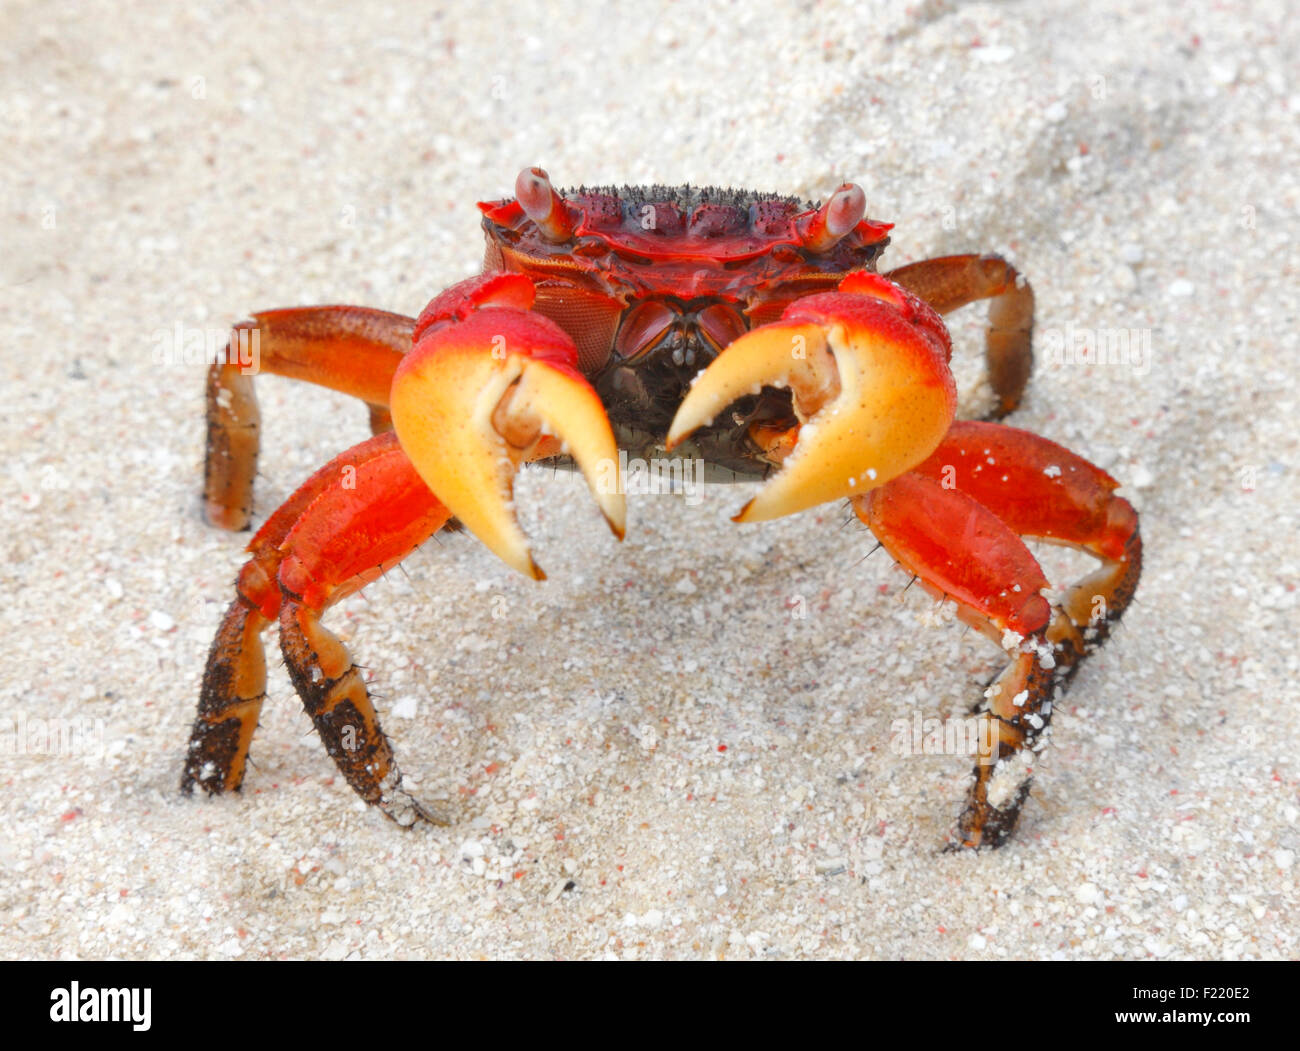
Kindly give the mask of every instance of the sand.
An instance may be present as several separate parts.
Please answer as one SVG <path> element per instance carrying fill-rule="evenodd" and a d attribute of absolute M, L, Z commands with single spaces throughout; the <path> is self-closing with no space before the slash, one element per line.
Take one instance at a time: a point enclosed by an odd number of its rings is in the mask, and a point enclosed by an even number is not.
<path fill-rule="evenodd" d="M 1241 7 L 1099 4 L 550 5 L 546 10 L 350 5 L 292 15 L 273 7 L 6 3 L 0 15 L 0 154 L 6 248 L 0 261 L 4 466 L 0 694 L 0 956 L 7 958 L 1294 958 L 1297 954 L 1298 783 L 1296 248 L 1300 25 L 1281 2 Z M 628 541 L 614 542 L 577 478 L 529 472 L 517 495 L 546 584 L 520 579 L 464 534 L 431 544 L 329 617 L 365 666 L 407 775 L 454 823 L 404 833 L 364 806 L 336 775 L 277 662 L 244 793 L 216 800 L 182 798 L 176 789 L 203 663 L 246 541 L 200 521 L 203 367 L 166 357 L 177 332 L 217 333 L 257 308 L 348 301 L 409 313 L 480 263 L 477 201 L 506 196 L 520 167 L 541 163 L 560 184 L 714 182 L 822 197 L 847 178 L 867 189 L 869 215 L 897 223 L 887 263 L 973 250 L 1007 254 L 1037 289 L 1040 363 L 1015 423 L 1065 444 L 1114 473 L 1141 513 L 1147 560 L 1138 603 L 1059 708 L 1016 839 L 997 853 L 941 854 L 970 773 L 966 756 L 899 756 L 890 747 L 893 721 L 961 715 L 999 664 L 996 650 L 913 587 L 836 504 L 758 527 L 727 521 L 751 493 L 741 486 L 631 499 Z M 368 432 L 356 402 L 274 377 L 259 378 L 265 436 L 258 522 L 314 468 Z M 1135 333 L 1128 360 L 1049 362 L 1043 348 L 1083 330 Z M 980 309 L 951 316 L 965 412 L 980 410 Z M 1076 573 L 1080 560 L 1043 549 L 1050 577 Z M 41 729 L 85 729 L 44 755 Z"/>

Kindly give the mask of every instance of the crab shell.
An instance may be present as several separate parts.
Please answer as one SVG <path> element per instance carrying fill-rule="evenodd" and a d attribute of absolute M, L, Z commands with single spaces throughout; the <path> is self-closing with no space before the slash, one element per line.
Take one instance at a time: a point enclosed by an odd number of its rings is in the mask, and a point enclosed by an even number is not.
<path fill-rule="evenodd" d="M 534 309 L 577 335 L 580 368 L 588 375 L 598 374 L 614 356 L 635 360 L 672 320 L 667 302 L 709 300 L 718 310 L 703 309 L 700 325 L 718 351 L 743 330 L 777 319 L 789 303 L 813 291 L 832 289 L 849 270 L 871 268 L 888 243 L 891 224 L 862 219 L 862 190 L 852 185 L 839 188 L 825 210 L 793 197 L 707 187 L 585 188 L 562 193 L 551 190 L 543 172 L 532 168 L 519 178 L 518 199 L 480 203 L 487 240 L 484 270 L 527 273 L 538 287 Z M 858 220 L 837 235 L 826 230 L 836 217 Z M 543 211 L 529 199 L 530 193 L 549 196 Z"/>

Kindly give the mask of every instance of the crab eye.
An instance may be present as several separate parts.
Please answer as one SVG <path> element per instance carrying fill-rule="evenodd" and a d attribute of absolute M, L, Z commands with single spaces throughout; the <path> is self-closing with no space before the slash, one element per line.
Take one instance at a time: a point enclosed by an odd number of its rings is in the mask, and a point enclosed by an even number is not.
<path fill-rule="evenodd" d="M 799 222 L 798 231 L 805 247 L 815 253 L 827 253 L 864 219 L 866 202 L 863 190 L 855 184 L 845 183 L 838 188 L 818 211 L 807 215 Z"/>
<path fill-rule="evenodd" d="M 542 168 L 535 167 L 522 170 L 516 180 L 516 197 L 520 206 L 545 238 L 554 243 L 562 243 L 571 239 L 573 231 L 573 220 L 564 198 L 555 191 L 546 172 Z"/>

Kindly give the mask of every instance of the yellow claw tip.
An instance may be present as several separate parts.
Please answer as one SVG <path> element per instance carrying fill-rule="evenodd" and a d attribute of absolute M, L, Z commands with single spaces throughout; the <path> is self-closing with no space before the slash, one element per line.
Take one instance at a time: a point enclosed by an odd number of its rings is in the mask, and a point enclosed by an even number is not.
<path fill-rule="evenodd" d="M 488 549 L 510 568 L 524 576 L 539 581 L 546 579 L 546 575 L 534 559 L 526 537 L 517 527 L 516 523 L 511 518 L 500 532 L 480 538 Z"/>
<path fill-rule="evenodd" d="M 751 499 L 746 503 L 736 515 L 732 516 L 731 521 L 738 523 L 744 523 L 750 521 L 748 516 L 755 503 L 755 499 Z"/>
<path fill-rule="evenodd" d="M 681 412 L 680 405 L 678 413 L 674 418 L 664 442 L 665 451 L 671 452 L 700 427 L 708 424 L 712 420 L 692 420 L 688 423 L 686 418 Z"/>
<path fill-rule="evenodd" d="M 598 506 L 604 519 L 612 534 L 619 540 L 623 540 L 626 532 L 626 500 L 621 490 L 610 492 L 604 492 L 599 488 L 604 479 L 598 479 L 597 484 L 590 487 L 597 500 Z"/>

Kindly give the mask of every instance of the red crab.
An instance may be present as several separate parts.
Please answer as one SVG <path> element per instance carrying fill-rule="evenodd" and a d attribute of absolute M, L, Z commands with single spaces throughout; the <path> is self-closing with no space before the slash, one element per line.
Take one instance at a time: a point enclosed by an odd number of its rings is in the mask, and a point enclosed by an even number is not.
<path fill-rule="evenodd" d="M 949 336 L 938 315 L 978 299 L 991 299 L 986 361 L 999 417 L 1017 406 L 1030 372 L 1033 294 L 1011 266 L 996 256 L 960 255 L 914 263 L 880 276 L 874 271 L 891 225 L 865 219 L 864 191 L 845 183 L 820 208 L 784 196 L 692 187 L 556 190 L 540 168 L 521 172 L 514 199 L 480 204 L 487 241 L 484 273 L 438 294 L 417 319 L 360 307 L 328 306 L 270 311 L 238 327 L 258 333 L 261 368 L 356 395 L 369 405 L 375 436 L 338 456 L 306 481 L 258 530 L 209 656 L 182 784 L 215 792 L 239 788 L 266 687 L 261 632 L 276 621 L 289 674 L 331 757 L 355 791 L 402 826 L 436 818 L 407 793 L 356 664 L 320 620 L 329 605 L 356 591 L 456 519 L 519 572 L 544 579 L 512 510 L 513 475 L 524 460 L 574 464 L 584 475 L 614 535 L 623 538 L 625 510 L 618 455 L 700 458 L 732 478 L 768 478 L 734 520 L 758 522 L 845 497 L 895 560 L 1009 653 L 1010 664 L 984 697 L 996 734 L 996 762 L 979 762 L 955 843 L 967 847 L 1000 844 L 1009 835 L 1028 790 L 1030 765 L 1058 693 L 1122 614 L 1136 586 L 1142 560 L 1137 515 L 1105 472 L 1043 437 L 990 422 L 956 422 Z M 206 510 L 211 521 L 231 529 L 247 528 L 258 449 L 258 414 L 251 378 L 231 359 L 211 367 L 207 391 Z M 1021 537 L 1043 538 L 1090 552 L 1102 563 L 1054 609 L 1041 593 L 1049 584 Z"/>

